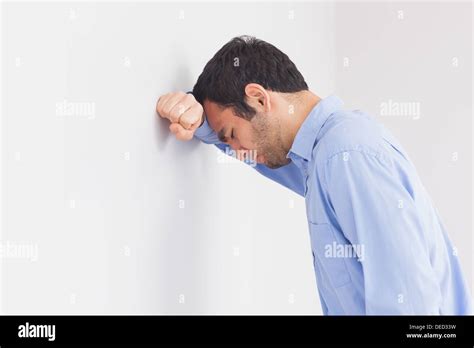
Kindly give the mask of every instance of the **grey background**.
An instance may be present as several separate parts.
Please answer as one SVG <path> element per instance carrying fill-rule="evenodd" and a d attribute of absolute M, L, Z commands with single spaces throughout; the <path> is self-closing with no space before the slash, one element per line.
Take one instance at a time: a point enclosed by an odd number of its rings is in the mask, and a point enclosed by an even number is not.
<path fill-rule="evenodd" d="M 251 34 L 270 42 L 288 54 L 304 75 L 312 91 L 323 97 L 333 93 L 342 97 L 347 108 L 364 109 L 392 129 L 408 151 L 436 205 L 457 248 L 468 279 L 472 285 L 472 85 L 472 7 L 470 3 L 348 3 L 304 2 L 226 3 L 93 3 L 2 3 L 1 70 L 2 121 L 1 126 L 1 241 L 37 250 L 37 258 L 1 256 L 1 312 L 8 314 L 114 313 L 133 314 L 225 314 L 321 314 L 314 273 L 303 199 L 240 163 L 225 161 L 215 148 L 195 141 L 181 144 L 169 135 L 167 122 L 156 118 L 154 107 L 159 95 L 175 90 L 190 90 L 205 64 L 221 46 L 236 35 Z M 420 118 L 380 115 L 380 104 L 387 101 L 420 103 Z M 65 100 L 77 109 L 70 113 L 58 109 Z M 83 105 L 94 112 L 84 112 Z"/>

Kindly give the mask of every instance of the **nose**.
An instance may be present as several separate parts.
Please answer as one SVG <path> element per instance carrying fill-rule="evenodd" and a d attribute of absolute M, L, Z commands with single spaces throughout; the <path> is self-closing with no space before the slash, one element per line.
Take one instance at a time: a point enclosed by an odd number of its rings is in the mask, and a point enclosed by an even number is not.
<path fill-rule="evenodd" d="M 234 140 L 230 140 L 229 142 L 228 140 L 228 143 L 234 151 L 237 151 L 242 149 L 242 148 L 238 142 Z"/>
<path fill-rule="evenodd" d="M 248 149 L 244 147 L 239 144 L 238 144 L 232 143 L 234 144 L 229 144 L 234 151 L 240 151 L 244 152 L 248 150 Z"/>
<path fill-rule="evenodd" d="M 247 151 L 248 149 L 240 145 L 241 144 L 234 140 L 230 142 L 228 142 L 231 147 L 236 153 L 237 157 L 241 160 L 245 160 L 247 157 L 248 156 Z"/>

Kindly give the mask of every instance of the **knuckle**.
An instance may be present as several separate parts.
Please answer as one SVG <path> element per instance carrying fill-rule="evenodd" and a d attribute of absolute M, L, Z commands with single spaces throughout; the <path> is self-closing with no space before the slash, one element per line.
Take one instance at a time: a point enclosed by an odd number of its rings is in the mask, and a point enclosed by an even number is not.
<path fill-rule="evenodd" d="M 185 96 L 185 93 L 181 91 L 177 91 L 173 93 L 173 96 L 177 97 L 181 97 L 181 98 Z"/>
<path fill-rule="evenodd" d="M 195 101 L 195 99 L 193 95 L 191 94 L 187 93 L 184 98 L 186 100 L 184 101 L 191 102 Z"/>
<path fill-rule="evenodd" d="M 181 105 L 178 104 L 170 110 L 169 114 L 171 119 L 176 120 L 178 120 L 183 113 L 183 109 Z"/>
<path fill-rule="evenodd" d="M 195 109 L 196 107 L 196 110 L 200 113 L 204 111 L 203 106 L 198 102 L 196 102 L 194 106 Z"/>
<path fill-rule="evenodd" d="M 156 107 L 156 111 L 159 113 L 161 113 L 162 109 L 162 99 L 160 98 L 157 102 Z"/>
<path fill-rule="evenodd" d="M 163 113 L 168 117 L 170 117 L 171 116 L 171 112 L 173 107 L 173 105 L 168 105 L 164 108 L 163 109 Z"/>
<path fill-rule="evenodd" d="M 157 110 L 159 113 L 163 113 L 165 112 L 164 107 L 168 99 L 167 96 L 162 96 L 158 101 L 157 106 Z"/>

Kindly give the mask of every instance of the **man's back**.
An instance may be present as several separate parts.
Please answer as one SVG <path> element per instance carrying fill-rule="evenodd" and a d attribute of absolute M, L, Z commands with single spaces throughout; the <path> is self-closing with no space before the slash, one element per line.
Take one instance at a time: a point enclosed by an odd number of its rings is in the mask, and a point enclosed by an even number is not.
<path fill-rule="evenodd" d="M 333 104 L 334 112 L 321 112 L 314 116 L 313 123 L 322 125 L 314 129 L 316 133 L 311 158 L 308 163 L 308 185 L 306 194 L 307 212 L 320 293 L 327 313 L 342 314 L 465 314 L 473 312 L 468 288 L 462 274 L 458 257 L 438 214 L 411 161 L 399 143 L 385 127 L 361 111 L 343 111 L 336 100 L 326 100 L 326 104 Z M 350 255 L 347 250 L 358 251 L 357 257 Z"/>

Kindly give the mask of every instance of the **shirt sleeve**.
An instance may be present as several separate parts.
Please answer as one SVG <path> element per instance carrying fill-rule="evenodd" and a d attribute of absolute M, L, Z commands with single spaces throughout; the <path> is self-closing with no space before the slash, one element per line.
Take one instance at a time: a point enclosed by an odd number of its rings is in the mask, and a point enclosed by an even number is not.
<path fill-rule="evenodd" d="M 286 187 L 301 196 L 304 196 L 304 185 L 305 185 L 303 177 L 297 166 L 292 162 L 286 165 L 276 169 L 269 168 L 264 165 L 255 163 L 251 164 L 253 168 L 263 175 L 276 182 Z M 207 144 L 213 144 L 222 151 L 228 155 L 231 151 L 230 146 L 220 141 L 217 135 L 207 122 L 207 118 L 205 117 L 202 125 L 195 131 L 194 136 L 198 139 Z"/>
<path fill-rule="evenodd" d="M 417 205 L 399 174 L 391 165 L 389 161 L 378 155 L 353 150 L 332 156 L 326 163 L 323 174 L 327 192 L 328 203 L 344 236 L 363 253 L 361 260 L 364 282 L 366 314 L 438 314 L 441 303 L 441 295 L 440 288 L 430 261 L 428 242 L 430 238 L 429 231 L 423 228 Z"/>

